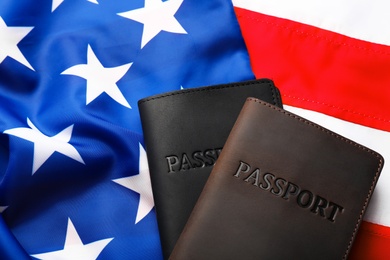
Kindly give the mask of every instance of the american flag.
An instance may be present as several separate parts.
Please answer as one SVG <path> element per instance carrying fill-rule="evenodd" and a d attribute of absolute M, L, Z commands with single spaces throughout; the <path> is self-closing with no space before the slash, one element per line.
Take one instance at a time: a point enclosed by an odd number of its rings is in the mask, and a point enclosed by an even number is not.
<path fill-rule="evenodd" d="M 194 87 L 252 79 L 253 75 L 248 55 L 231 2 L 222 0 L 205 1 L 187 0 L 43 0 L 38 2 L 33 0 L 0 0 L 0 164 L 0 259 L 56 259 L 157 259 L 162 258 L 146 155 L 137 105 L 139 99 L 162 92 Z"/>

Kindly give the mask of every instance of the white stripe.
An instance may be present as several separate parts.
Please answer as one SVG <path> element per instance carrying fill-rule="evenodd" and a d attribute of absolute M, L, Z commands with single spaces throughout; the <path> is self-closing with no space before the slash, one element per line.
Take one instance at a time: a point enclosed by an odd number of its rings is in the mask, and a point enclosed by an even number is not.
<path fill-rule="evenodd" d="M 285 105 L 284 106 L 285 109 L 291 112 L 323 126 L 330 130 L 342 135 L 352 140 L 380 153 L 385 158 L 385 164 L 375 190 L 365 216 L 364 215 L 364 220 L 374 223 L 386 226 L 390 226 L 390 204 L 389 200 L 390 196 L 390 165 L 386 165 L 386 161 L 390 163 L 390 132 L 383 131 L 352 123 L 316 112 L 308 110 Z"/>
<path fill-rule="evenodd" d="M 284 18 L 303 23 L 345 35 L 350 37 L 381 44 L 390 45 L 390 30 L 388 29 L 390 22 L 390 17 L 389 13 L 390 7 L 390 1 L 386 0 L 297 0 L 293 1 L 289 0 L 232 0 L 233 4 L 238 7 L 277 17 Z"/>

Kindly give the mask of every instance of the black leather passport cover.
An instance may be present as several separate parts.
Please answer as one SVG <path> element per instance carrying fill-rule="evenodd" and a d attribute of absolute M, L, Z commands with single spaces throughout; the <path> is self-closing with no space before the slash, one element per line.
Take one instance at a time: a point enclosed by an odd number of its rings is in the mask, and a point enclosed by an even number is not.
<path fill-rule="evenodd" d="M 212 167 L 217 159 L 233 125 L 247 97 L 254 96 L 277 106 L 282 106 L 279 92 L 271 80 L 263 79 L 244 82 L 191 89 L 167 93 L 143 99 L 138 102 L 143 129 L 156 210 L 158 224 L 164 257 L 168 258 L 180 234 L 211 171 Z"/>
<path fill-rule="evenodd" d="M 253 98 L 249 98 L 245 104 L 197 203 L 171 256 L 172 259 L 346 259 L 384 163 L 383 157 L 371 150 L 293 114 Z"/>

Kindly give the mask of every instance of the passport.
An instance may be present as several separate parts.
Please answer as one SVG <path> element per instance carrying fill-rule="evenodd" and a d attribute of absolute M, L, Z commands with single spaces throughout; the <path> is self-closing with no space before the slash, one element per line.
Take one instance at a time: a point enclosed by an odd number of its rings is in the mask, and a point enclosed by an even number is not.
<path fill-rule="evenodd" d="M 384 158 L 374 151 L 292 113 L 255 98 L 248 98 L 235 124 L 175 247 L 170 259 L 346 259 L 359 227 L 384 164 Z"/>
<path fill-rule="evenodd" d="M 196 202 L 212 169 L 220 154 L 227 138 L 247 97 L 253 96 L 276 106 L 282 107 L 280 93 L 271 80 L 267 79 L 249 81 L 189 89 L 166 93 L 142 99 L 138 103 L 144 136 L 145 145 L 148 161 L 158 226 L 164 258 L 168 258 Z"/>

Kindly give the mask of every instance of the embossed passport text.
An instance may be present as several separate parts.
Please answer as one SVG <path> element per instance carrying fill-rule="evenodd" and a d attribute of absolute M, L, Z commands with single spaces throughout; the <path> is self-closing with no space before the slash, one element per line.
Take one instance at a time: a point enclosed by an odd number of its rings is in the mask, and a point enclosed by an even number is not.
<path fill-rule="evenodd" d="M 282 107 L 279 92 L 271 80 L 262 79 L 250 81 L 183 90 L 150 97 L 139 101 L 139 106 L 144 134 L 157 217 L 164 257 L 168 258 L 196 202 L 211 171 L 219 156 L 227 138 L 247 97 L 254 96 L 274 105 Z"/>
<path fill-rule="evenodd" d="M 377 153 L 365 147 L 298 116 L 254 98 L 248 98 L 234 126 L 199 199 L 171 255 L 171 259 L 346 259 L 370 199 L 384 163 L 383 158 Z"/>

